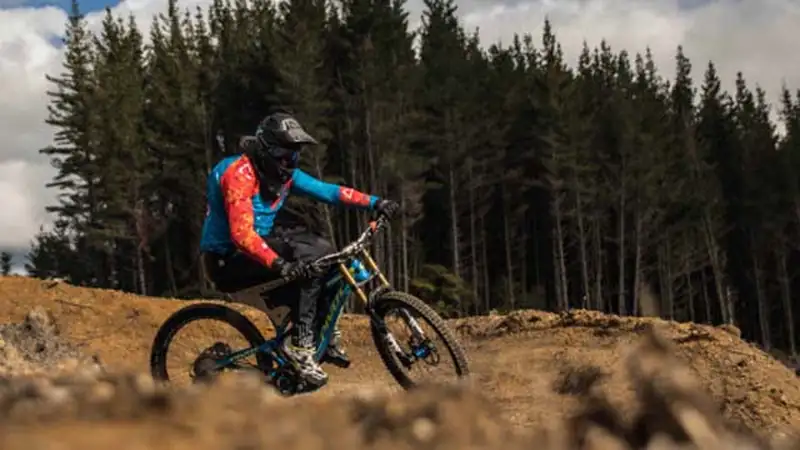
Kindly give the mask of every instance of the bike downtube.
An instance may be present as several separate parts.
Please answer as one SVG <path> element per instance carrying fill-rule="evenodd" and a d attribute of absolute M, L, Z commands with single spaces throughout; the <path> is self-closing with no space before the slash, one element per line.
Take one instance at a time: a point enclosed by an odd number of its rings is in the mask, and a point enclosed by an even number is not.
<path fill-rule="evenodd" d="M 368 299 L 366 295 L 350 273 L 346 266 L 342 262 L 338 266 L 339 271 L 343 277 L 352 287 L 359 298 L 363 303 L 365 307 L 368 303 Z"/>
<path fill-rule="evenodd" d="M 361 256 L 365 261 L 368 267 L 371 271 L 377 275 L 380 281 L 384 287 L 389 287 L 390 285 L 388 281 L 383 274 L 369 253 L 365 249 L 361 251 Z"/>

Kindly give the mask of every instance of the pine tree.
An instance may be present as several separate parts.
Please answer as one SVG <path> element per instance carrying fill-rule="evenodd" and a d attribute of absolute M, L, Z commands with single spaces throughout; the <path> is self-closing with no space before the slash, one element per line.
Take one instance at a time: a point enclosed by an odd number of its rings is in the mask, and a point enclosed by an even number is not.
<path fill-rule="evenodd" d="M 706 71 L 697 125 L 696 176 L 699 181 L 695 191 L 703 194 L 698 203 L 703 205 L 702 210 L 703 227 L 714 284 L 714 290 L 718 303 L 722 321 L 730 324 L 734 319 L 733 305 L 729 296 L 728 274 L 735 280 L 742 280 L 747 276 L 742 271 L 742 256 L 738 254 L 731 254 L 730 249 L 742 247 L 742 238 L 737 227 L 730 227 L 732 217 L 740 217 L 734 199 L 740 199 L 740 180 L 736 179 L 736 167 L 739 163 L 735 158 L 735 137 L 730 109 L 731 100 L 729 96 L 721 91 L 720 82 L 714 64 L 710 63 Z M 714 165 L 716 177 L 712 178 L 702 169 L 704 165 Z"/>
<path fill-rule="evenodd" d="M 0 274 L 4 276 L 10 275 L 12 267 L 12 255 L 8 252 L 0 252 Z"/>
<path fill-rule="evenodd" d="M 565 182 L 569 177 L 568 172 L 570 164 L 575 158 L 567 128 L 567 103 L 571 94 L 571 74 L 563 60 L 563 54 L 547 21 L 542 36 L 543 46 L 539 71 L 536 78 L 536 90 L 535 105 L 538 110 L 539 118 L 536 131 L 539 137 L 534 147 L 540 162 L 542 171 L 534 177 L 545 187 L 548 197 L 550 228 L 550 258 L 552 262 L 552 282 L 556 309 L 561 310 L 569 308 L 568 264 L 566 249 L 567 242 L 566 221 L 565 215 L 566 211 L 567 193 Z"/>
<path fill-rule="evenodd" d="M 93 98 L 96 86 L 92 71 L 94 56 L 86 21 L 78 6 L 77 0 L 73 0 L 63 42 L 66 48 L 63 73 L 57 77 L 48 75 L 46 79 L 54 85 L 55 90 L 47 92 L 52 101 L 48 107 L 49 115 L 46 123 L 56 128 L 55 145 L 42 149 L 40 153 L 47 155 L 58 173 L 47 187 L 59 190 L 59 205 L 50 206 L 46 209 L 67 222 L 76 233 L 88 233 L 101 225 L 101 206 L 98 200 L 97 185 L 102 172 L 97 162 L 97 152 L 95 132 L 92 122 L 96 104 Z M 89 278 L 105 284 L 109 277 L 102 251 L 102 243 L 89 240 L 86 247 L 77 249 L 90 273 Z"/>
<path fill-rule="evenodd" d="M 461 214 L 458 177 L 471 135 L 467 129 L 464 94 L 470 91 L 466 79 L 468 75 L 468 62 L 466 58 L 466 38 L 456 15 L 456 6 L 452 0 L 426 0 L 423 16 L 423 27 L 420 33 L 421 44 L 420 57 L 422 90 L 420 96 L 420 106 L 424 119 L 424 146 L 431 159 L 436 161 L 432 177 L 443 188 L 431 191 L 427 194 L 425 216 L 437 218 L 442 228 L 429 228 L 426 233 L 429 238 L 424 241 L 427 248 L 438 248 L 434 243 L 446 242 L 450 256 L 444 260 L 459 278 L 463 272 L 460 249 L 463 230 L 460 220 Z"/>
<path fill-rule="evenodd" d="M 96 161 L 104 171 L 99 180 L 98 199 L 103 206 L 104 222 L 91 233 L 97 240 L 105 242 L 116 287 L 123 287 L 144 294 L 148 292 L 147 270 L 145 260 L 149 247 L 148 219 L 151 206 L 148 200 L 151 196 L 148 187 L 153 167 L 151 156 L 145 144 L 144 123 L 144 79 L 142 38 L 131 17 L 128 27 L 122 19 L 116 20 L 107 9 L 101 34 L 95 41 L 96 60 L 94 67 L 98 87 L 94 95 L 98 106 L 94 117 L 99 150 Z"/>

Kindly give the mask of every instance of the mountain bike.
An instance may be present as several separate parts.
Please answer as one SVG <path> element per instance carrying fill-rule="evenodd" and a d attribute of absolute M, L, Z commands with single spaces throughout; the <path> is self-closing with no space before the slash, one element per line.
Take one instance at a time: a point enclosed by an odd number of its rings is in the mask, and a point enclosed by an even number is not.
<path fill-rule="evenodd" d="M 385 367 L 402 388 L 409 389 L 417 384 L 408 374 L 415 364 L 438 365 L 443 351 L 447 351 L 454 364 L 456 377 L 461 378 L 469 375 L 468 359 L 463 348 L 442 318 L 430 306 L 411 294 L 394 290 L 367 250 L 371 240 L 388 224 L 385 216 L 378 216 L 358 237 L 341 250 L 315 260 L 312 265 L 323 273 L 327 270 L 324 287 L 328 308 L 318 327 L 315 357 L 318 362 L 326 363 L 325 355 L 337 322 L 347 301 L 353 293 L 362 303 L 369 321 L 372 340 Z M 195 382 L 212 380 L 222 371 L 249 368 L 238 363 L 245 358 L 255 355 L 256 365 L 248 367 L 259 371 L 281 394 L 289 396 L 317 390 L 321 387 L 306 383 L 293 369 L 281 352 L 280 347 L 291 326 L 287 307 L 270 299 L 270 292 L 295 280 L 281 277 L 251 289 L 251 294 L 260 295 L 268 307 L 266 312 L 275 329 L 275 336 L 267 340 L 252 321 L 237 311 L 224 305 L 206 302 L 187 306 L 177 311 L 164 322 L 157 332 L 152 345 L 150 363 L 152 376 L 157 380 L 170 381 L 166 366 L 167 354 L 173 338 L 180 329 L 192 322 L 209 320 L 227 323 L 246 339 L 249 347 L 241 349 L 231 349 L 227 344 L 219 342 L 199 355 L 192 364 L 191 377 Z M 385 317 L 395 313 L 409 327 L 410 337 L 404 347 L 387 328 Z M 423 331 L 415 315 L 431 326 L 446 348 L 440 349 Z"/>

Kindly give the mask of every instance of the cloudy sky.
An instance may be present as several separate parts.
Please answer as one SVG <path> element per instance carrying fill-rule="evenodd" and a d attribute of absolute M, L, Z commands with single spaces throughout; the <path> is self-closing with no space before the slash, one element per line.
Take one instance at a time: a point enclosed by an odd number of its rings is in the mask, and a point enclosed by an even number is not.
<path fill-rule="evenodd" d="M 514 33 L 530 32 L 538 37 L 545 17 L 549 17 L 570 63 L 574 62 L 584 40 L 594 47 L 604 37 L 615 50 L 626 49 L 631 53 L 642 51 L 648 46 L 652 49 L 662 74 L 672 75 L 674 50 L 681 44 L 699 72 L 711 59 L 715 62 L 728 90 L 737 70 L 741 70 L 749 81 L 759 83 L 774 102 L 783 84 L 800 89 L 800 59 L 797 55 L 800 38 L 800 0 L 462 0 L 457 2 L 465 26 L 471 30 L 479 27 L 483 43 L 509 42 Z M 21 265 L 30 242 L 40 225 L 50 222 L 43 208 L 53 202 L 54 194 L 44 187 L 55 172 L 37 150 L 51 143 L 52 132 L 44 123 L 47 102 L 45 73 L 59 74 L 62 54 L 57 42 L 63 31 L 69 0 L 0 0 L 0 135 L 4 141 L 0 147 L 0 249 L 14 251 L 17 265 Z M 140 25 L 149 27 L 150 17 L 165 8 L 166 0 L 82 0 L 81 7 L 96 28 L 106 6 L 123 15 L 131 13 L 140 18 Z M 422 0 L 409 0 L 408 5 L 415 27 L 422 9 Z M 211 0 L 181 0 L 182 8 L 207 3 Z"/>

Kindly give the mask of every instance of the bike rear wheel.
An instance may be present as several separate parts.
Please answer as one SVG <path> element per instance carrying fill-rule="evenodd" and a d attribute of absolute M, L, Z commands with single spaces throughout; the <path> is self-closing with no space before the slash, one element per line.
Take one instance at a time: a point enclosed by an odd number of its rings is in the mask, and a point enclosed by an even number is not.
<path fill-rule="evenodd" d="M 250 348 L 258 347 L 265 343 L 265 339 L 259 330 L 247 317 L 235 310 L 226 306 L 212 303 L 200 303 L 187 306 L 177 311 L 162 324 L 155 336 L 151 348 L 150 367 L 153 378 L 159 381 L 170 382 L 170 376 L 167 369 L 167 358 L 173 338 L 179 331 L 191 323 L 201 321 L 214 321 L 229 325 L 242 337 L 248 342 Z M 221 368 L 214 365 L 214 359 L 224 358 L 225 355 L 209 353 L 204 361 L 202 353 L 194 362 L 193 369 L 195 381 L 212 381 L 217 373 Z M 272 358 L 264 353 L 259 352 L 255 355 L 257 363 L 256 369 L 263 373 L 272 366 Z M 206 371 L 202 374 L 196 373 L 201 369 Z M 205 351 L 211 350 L 216 344 Z"/>
<path fill-rule="evenodd" d="M 453 363 L 456 377 L 463 378 L 469 375 L 469 364 L 465 351 L 444 321 L 432 308 L 419 299 L 407 293 L 396 291 L 390 291 L 379 296 L 373 304 L 374 314 L 385 324 L 386 317 L 396 311 L 412 329 L 420 318 L 431 327 L 436 335 L 444 344 Z M 430 344 L 430 336 L 418 336 L 419 333 L 412 331 L 412 337 L 408 343 L 411 351 L 406 351 L 390 331 L 373 321 L 371 328 L 374 343 L 384 364 L 395 380 L 405 389 L 409 389 L 419 384 L 410 377 L 410 369 L 415 364 L 438 364 L 439 350 Z"/>

